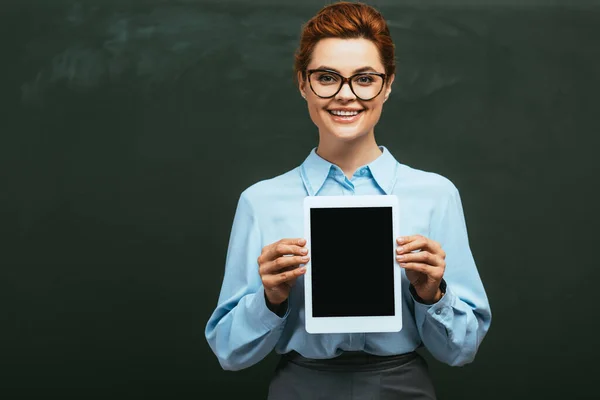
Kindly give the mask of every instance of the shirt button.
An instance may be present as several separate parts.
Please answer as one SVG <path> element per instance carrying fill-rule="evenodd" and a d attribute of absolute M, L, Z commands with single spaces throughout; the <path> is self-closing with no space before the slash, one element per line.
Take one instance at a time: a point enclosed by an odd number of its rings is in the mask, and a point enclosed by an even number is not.
<path fill-rule="evenodd" d="M 441 309 L 438 309 L 434 312 L 438 315 L 440 315 L 442 311 Z"/>
<path fill-rule="evenodd" d="M 364 175 L 363 176 L 367 173 L 366 169 L 362 169 L 360 172 L 360 175 Z"/>

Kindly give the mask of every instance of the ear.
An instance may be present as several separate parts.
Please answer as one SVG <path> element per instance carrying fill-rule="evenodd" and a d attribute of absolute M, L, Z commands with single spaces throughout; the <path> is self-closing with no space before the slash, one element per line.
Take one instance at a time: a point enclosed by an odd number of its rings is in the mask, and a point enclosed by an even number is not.
<path fill-rule="evenodd" d="M 386 84 L 384 96 L 384 102 L 387 100 L 392 90 L 392 84 L 395 78 L 395 74 L 394 74 L 390 76 L 387 83 Z"/>
<path fill-rule="evenodd" d="M 303 78 L 302 73 L 300 70 L 297 74 L 298 87 L 301 94 L 303 98 L 306 98 L 306 90 L 305 92 L 306 86 L 306 82 Z"/>

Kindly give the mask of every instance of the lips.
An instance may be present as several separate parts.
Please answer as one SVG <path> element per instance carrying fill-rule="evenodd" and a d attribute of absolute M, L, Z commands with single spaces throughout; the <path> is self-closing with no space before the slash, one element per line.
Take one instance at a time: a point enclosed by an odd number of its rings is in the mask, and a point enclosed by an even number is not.
<path fill-rule="evenodd" d="M 329 113 L 333 115 L 342 116 L 352 116 L 358 114 L 358 113 L 364 111 L 360 109 L 350 110 L 352 109 L 347 109 L 341 110 L 335 109 L 333 110 L 328 110 Z"/>
<path fill-rule="evenodd" d="M 342 110 L 336 109 L 338 110 L 326 110 L 331 117 L 334 122 L 341 123 L 352 123 L 358 120 L 362 115 L 363 110 L 358 110 L 346 109 Z"/>

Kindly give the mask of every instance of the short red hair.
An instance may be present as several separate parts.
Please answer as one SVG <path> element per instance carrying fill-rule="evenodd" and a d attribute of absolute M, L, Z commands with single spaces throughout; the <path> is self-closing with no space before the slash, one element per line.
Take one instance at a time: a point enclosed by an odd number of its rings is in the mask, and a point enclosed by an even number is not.
<path fill-rule="evenodd" d="M 371 6 L 358 2 L 357 3 L 341 1 L 324 7 L 304 25 L 300 40 L 300 44 L 295 55 L 295 63 L 294 67 L 296 77 L 300 71 L 304 77 L 315 46 L 322 38 L 335 38 L 348 39 L 363 38 L 372 41 L 378 49 L 387 77 L 395 73 L 395 66 L 394 45 L 386 22 L 381 13 Z"/>

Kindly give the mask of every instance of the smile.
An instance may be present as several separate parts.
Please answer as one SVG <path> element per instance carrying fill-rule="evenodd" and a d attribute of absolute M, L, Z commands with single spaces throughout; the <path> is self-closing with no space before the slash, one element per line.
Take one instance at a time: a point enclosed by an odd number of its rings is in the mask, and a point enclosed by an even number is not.
<path fill-rule="evenodd" d="M 359 114 L 363 110 L 348 111 L 332 110 L 328 110 L 329 113 L 333 115 L 340 116 L 354 116 Z"/>
<path fill-rule="evenodd" d="M 354 110 L 350 111 L 346 110 L 327 110 L 334 122 L 343 123 L 350 123 L 354 122 L 359 119 L 361 115 L 364 110 Z"/>

